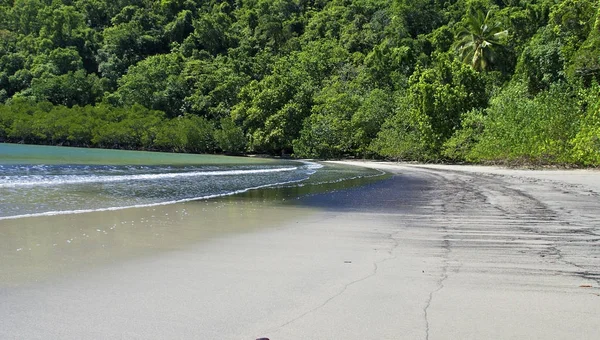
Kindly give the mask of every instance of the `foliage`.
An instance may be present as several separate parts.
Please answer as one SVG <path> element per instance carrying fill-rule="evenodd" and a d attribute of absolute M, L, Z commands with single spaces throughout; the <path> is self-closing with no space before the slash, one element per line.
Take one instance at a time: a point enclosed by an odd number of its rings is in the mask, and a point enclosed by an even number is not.
<path fill-rule="evenodd" d="M 214 126 L 204 118 L 193 116 L 180 117 L 167 121 L 163 112 L 150 110 L 138 104 L 131 107 L 119 108 L 103 105 L 79 107 L 75 106 L 71 108 L 46 102 L 36 103 L 27 99 L 14 99 L 7 105 L 0 105 L 0 141 L 45 144 L 110 148 L 158 150 L 184 152 L 211 152 L 215 150 Z"/>
<path fill-rule="evenodd" d="M 588 90 L 585 95 L 584 102 L 588 107 L 586 114 L 582 119 L 580 128 L 572 141 L 574 154 L 576 161 L 585 165 L 600 165 L 600 99 L 600 88 L 596 83 L 594 86 Z"/>
<path fill-rule="evenodd" d="M 517 74 L 522 80 L 526 82 L 530 93 L 535 94 L 548 89 L 553 84 L 566 79 L 564 70 L 566 58 L 562 50 L 562 46 L 561 42 L 554 32 L 549 28 L 542 28 L 538 32 L 524 49 L 519 59 L 517 66 Z"/>
<path fill-rule="evenodd" d="M 484 15 L 482 11 L 477 11 L 476 14 L 468 16 L 466 26 L 459 31 L 457 37 L 458 40 L 456 46 L 462 61 L 471 65 L 475 70 L 482 71 L 486 69 L 489 64 L 493 63 L 497 49 L 502 46 L 501 38 L 507 36 L 508 31 L 502 29 L 499 22 L 491 23 L 491 12 L 489 11 Z"/>
<path fill-rule="evenodd" d="M 485 119 L 484 112 L 480 109 L 474 109 L 463 114 L 461 122 L 461 128 L 454 133 L 453 136 L 444 143 L 443 148 L 442 155 L 453 161 L 472 161 L 476 160 L 472 156 L 472 150 L 479 143 L 485 127 Z"/>
<path fill-rule="evenodd" d="M 434 142 L 432 138 L 432 130 L 428 119 L 421 113 L 417 110 L 403 108 L 390 118 L 386 120 L 379 133 L 370 146 L 370 149 L 387 158 L 398 160 L 408 160 L 429 161 L 435 158 L 434 150 Z"/>
<path fill-rule="evenodd" d="M 339 117 L 335 115 L 313 114 L 304 122 L 304 127 L 300 133 L 300 138 L 294 141 L 294 149 L 297 156 L 311 158 L 337 158 L 350 154 L 352 144 L 351 133 L 351 125 L 350 121 Z"/>
<path fill-rule="evenodd" d="M 100 81 L 95 74 L 90 74 L 86 75 L 82 69 L 74 72 L 70 71 L 62 75 L 47 75 L 43 77 L 33 79 L 29 91 L 22 91 L 19 95 L 31 96 L 38 101 L 48 101 L 56 105 L 72 106 L 77 105 L 83 106 L 96 103 L 102 95 L 102 90 Z"/>
<path fill-rule="evenodd" d="M 411 109 L 419 111 L 420 116 L 427 120 L 431 130 L 431 137 L 434 141 L 434 146 L 437 150 L 453 133 L 460 126 L 461 114 L 475 108 L 485 107 L 488 101 L 484 78 L 479 74 L 456 60 L 451 59 L 446 55 L 440 55 L 433 67 L 428 69 L 417 69 L 411 77 L 408 98 Z"/>
<path fill-rule="evenodd" d="M 392 115 L 394 111 L 394 103 L 392 94 L 380 89 L 375 89 L 365 96 L 364 100 L 352 115 L 351 121 L 353 133 L 352 138 L 354 147 L 357 154 L 364 157 L 373 155 L 370 145 L 371 141 L 376 137 L 386 119 Z"/>
<path fill-rule="evenodd" d="M 242 153 L 245 149 L 246 143 L 246 139 L 242 129 L 234 123 L 232 119 L 228 117 L 220 119 L 220 129 L 214 130 L 214 136 L 216 144 L 221 151 L 230 154 L 238 154 Z"/>
<path fill-rule="evenodd" d="M 479 137 L 479 141 L 467 155 L 467 159 L 488 161 L 527 162 L 539 164 L 552 164 L 572 162 L 571 141 L 577 133 L 581 116 L 577 99 L 570 88 L 562 83 L 551 86 L 549 90 L 540 93 L 534 97 L 528 97 L 527 87 L 519 82 L 508 87 L 492 100 L 484 121 L 485 129 Z"/>
<path fill-rule="evenodd" d="M 130 67 L 127 73 L 118 80 L 118 89 L 106 99 L 111 103 L 118 106 L 130 106 L 138 103 L 142 104 L 151 109 L 166 112 L 168 116 L 174 117 L 182 113 L 183 101 L 187 93 L 187 89 L 185 81 L 181 75 L 182 69 L 182 61 L 179 55 L 175 54 L 163 54 L 149 57 Z"/>
<path fill-rule="evenodd" d="M 520 161 L 598 165 L 598 95 L 596 83 L 600 80 L 600 6 L 597 0 L 453 0 L 449 1 L 419 0 L 250 0 L 246 1 L 150 0 L 0 0 L 0 141 L 191 152 L 294 154 L 299 157 L 373 157 L 428 161 Z"/>
<path fill-rule="evenodd" d="M 582 44 L 578 51 L 574 54 L 572 63 L 567 70 L 567 74 L 572 78 L 581 78 L 586 84 L 590 84 L 593 81 L 600 81 L 600 9 L 599 7 L 596 17 L 595 23 L 593 28 L 586 39 Z"/>
<path fill-rule="evenodd" d="M 316 158 L 337 158 L 350 154 L 353 148 L 352 127 L 351 118 L 361 105 L 361 98 L 355 83 L 344 81 L 338 77 L 333 77 L 315 97 L 315 102 L 312 109 L 310 117 L 303 122 L 303 127 L 300 133 L 300 138 L 294 141 L 294 149 L 297 156 Z"/>

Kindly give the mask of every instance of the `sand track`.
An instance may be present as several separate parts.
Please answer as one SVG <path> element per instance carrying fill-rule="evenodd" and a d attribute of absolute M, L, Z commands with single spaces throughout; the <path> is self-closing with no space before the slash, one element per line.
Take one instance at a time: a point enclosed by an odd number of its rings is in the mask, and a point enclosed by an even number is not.
<path fill-rule="evenodd" d="M 514 171 L 484 167 L 421 166 L 362 163 L 363 165 L 386 169 L 398 173 L 398 177 L 418 178 L 429 184 L 408 214 L 398 217 L 399 228 L 410 232 L 398 234 L 401 249 L 411 249 L 409 253 L 399 253 L 396 257 L 411 256 L 437 259 L 433 277 L 435 283 L 426 300 L 423 312 L 425 320 L 425 339 L 480 339 L 535 338 L 556 339 L 563 338 L 594 339 L 600 332 L 600 201 L 596 192 L 600 179 L 600 173 L 591 171 Z M 416 238 L 405 237 L 413 232 L 422 236 Z"/>

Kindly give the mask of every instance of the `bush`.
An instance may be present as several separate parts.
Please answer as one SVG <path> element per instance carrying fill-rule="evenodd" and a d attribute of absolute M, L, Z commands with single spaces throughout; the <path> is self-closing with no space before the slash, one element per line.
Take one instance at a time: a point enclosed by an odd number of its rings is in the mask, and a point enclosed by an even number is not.
<path fill-rule="evenodd" d="M 236 125 L 231 118 L 227 117 L 221 119 L 220 122 L 221 128 L 214 131 L 214 138 L 216 142 L 218 148 L 222 151 L 229 154 L 238 154 L 242 153 L 245 149 L 246 143 L 246 139 L 243 132 L 241 128 Z"/>
<path fill-rule="evenodd" d="M 479 142 L 470 153 L 469 158 L 474 160 L 512 162 L 529 162 L 539 164 L 548 164 L 567 163 L 573 160 L 571 153 L 571 140 L 576 134 L 579 122 L 580 112 L 577 99 L 566 85 L 556 85 L 532 98 L 527 97 L 527 86 L 521 83 L 517 83 L 510 86 L 492 99 L 490 107 L 486 110 L 487 114 L 484 120 L 485 128 Z"/>
<path fill-rule="evenodd" d="M 352 116 L 353 144 L 357 154 L 366 156 L 373 151 L 369 149 L 370 143 L 377 135 L 386 119 L 393 114 L 394 104 L 393 100 L 390 100 L 391 96 L 388 92 L 379 89 L 375 89 L 368 94 L 357 110 Z"/>
<path fill-rule="evenodd" d="M 471 154 L 472 150 L 479 141 L 484 130 L 484 114 L 482 109 L 475 109 L 462 115 L 462 121 L 460 129 L 456 131 L 450 139 L 444 143 L 442 154 L 443 156 L 455 161 L 470 161 L 474 160 Z"/>
<path fill-rule="evenodd" d="M 159 128 L 153 141 L 156 148 L 167 151 L 181 152 L 202 153 L 213 152 L 215 148 L 215 142 L 213 137 L 214 133 L 214 126 L 203 117 L 193 116 L 181 116 L 171 120 L 164 124 Z"/>
<path fill-rule="evenodd" d="M 215 148 L 214 131 L 214 125 L 203 117 L 193 116 L 188 116 L 181 120 L 183 123 L 183 130 L 185 131 L 187 139 L 186 152 L 201 153 L 214 152 Z"/>
<path fill-rule="evenodd" d="M 581 126 L 578 132 L 572 141 L 574 158 L 578 162 L 590 166 L 600 166 L 600 99 L 600 88 L 597 84 L 589 90 L 587 95 L 586 102 L 588 105 L 588 109 L 586 114 L 581 121 Z"/>
<path fill-rule="evenodd" d="M 313 114 L 305 120 L 304 126 L 300 133 L 300 137 L 293 142 L 295 156 L 299 157 L 314 158 L 339 158 L 351 152 L 352 148 L 352 127 L 350 121 L 334 115 Z"/>
<path fill-rule="evenodd" d="M 413 109 L 400 109 L 395 115 L 386 120 L 381 130 L 371 144 L 370 149 L 382 156 L 397 160 L 414 160 L 427 161 L 436 158 L 435 147 L 432 130 L 427 117 L 417 110 Z"/>
<path fill-rule="evenodd" d="M 159 111 L 154 111 L 147 109 L 140 105 L 135 105 L 129 108 L 123 108 L 111 109 L 105 112 L 106 116 L 102 124 L 98 124 L 93 132 L 93 137 L 91 141 L 93 145 L 104 148 L 147 149 L 152 147 L 157 131 L 164 120 L 164 113 Z"/>

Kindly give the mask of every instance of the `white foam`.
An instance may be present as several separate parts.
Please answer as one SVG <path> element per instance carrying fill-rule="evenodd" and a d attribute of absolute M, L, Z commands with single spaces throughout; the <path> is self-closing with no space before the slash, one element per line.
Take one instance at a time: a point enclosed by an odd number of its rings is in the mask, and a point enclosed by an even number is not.
<path fill-rule="evenodd" d="M 113 207 L 94 209 L 68 210 L 69 211 L 53 211 L 40 213 L 36 213 L 12 216 L 0 217 L 0 220 L 8 220 L 25 218 L 30 217 L 38 217 L 62 215 L 77 214 L 110 211 L 114 211 L 135 208 L 144 208 L 174 204 L 200 200 L 203 200 L 240 194 L 252 190 L 289 184 L 305 181 L 308 177 L 302 179 L 263 185 L 241 189 L 226 193 L 209 195 L 198 197 L 177 200 L 145 204 L 117 207 Z"/>
<path fill-rule="evenodd" d="M 304 164 L 307 166 L 308 174 L 311 175 L 315 173 L 318 169 L 323 168 L 323 165 L 318 163 L 313 162 L 306 160 L 299 160 L 296 162 L 299 162 Z"/>
<path fill-rule="evenodd" d="M 61 176 L 31 176 L 28 180 L 22 181 L 8 182 L 0 183 L 0 188 L 8 188 L 34 186 L 48 186 L 70 184 L 101 183 L 120 182 L 134 180 L 147 180 L 166 179 L 192 177 L 211 176 L 230 176 L 268 173 L 285 172 L 297 170 L 297 167 L 289 167 L 285 168 L 267 169 L 243 170 L 215 171 L 200 171 L 177 173 L 149 174 L 128 175 L 114 176 L 73 176 L 69 175 Z M 25 177 L 19 177 L 22 179 Z"/>

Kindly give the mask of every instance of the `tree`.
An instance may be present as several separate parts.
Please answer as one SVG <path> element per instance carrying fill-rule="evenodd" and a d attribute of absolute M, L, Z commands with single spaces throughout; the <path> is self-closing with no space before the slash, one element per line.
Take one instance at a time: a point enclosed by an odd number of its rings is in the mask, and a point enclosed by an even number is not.
<path fill-rule="evenodd" d="M 217 145 L 223 152 L 230 154 L 238 154 L 243 152 L 246 144 L 246 140 L 243 132 L 241 128 L 236 125 L 231 118 L 227 117 L 220 120 L 220 129 L 214 131 L 214 138 Z"/>
<path fill-rule="evenodd" d="M 408 97 L 410 105 L 428 119 L 437 147 L 447 140 L 460 125 L 462 114 L 476 108 L 487 106 L 488 96 L 486 89 L 486 85 L 482 74 L 477 72 L 448 55 L 439 55 L 433 67 L 428 69 L 417 69 L 411 77 L 409 82 Z"/>
<path fill-rule="evenodd" d="M 600 9 L 599 7 L 597 14 L 594 28 L 590 31 L 589 35 L 580 48 L 575 54 L 573 58 L 572 64 L 568 72 L 571 78 L 578 77 L 582 78 L 585 83 L 589 84 L 594 78 L 596 81 L 600 80 Z"/>
<path fill-rule="evenodd" d="M 106 80 L 110 87 L 115 86 L 118 78 L 127 72 L 128 68 L 147 57 L 166 52 L 166 47 L 164 36 L 164 27 L 161 21 L 161 17 L 148 9 L 133 5 L 126 6 L 115 16 L 111 20 L 113 25 L 103 30 L 103 45 L 97 50 L 98 70 Z"/>
<path fill-rule="evenodd" d="M 370 143 L 377 135 L 386 119 L 393 114 L 394 104 L 391 93 L 379 89 L 375 89 L 365 96 L 364 100 L 352 116 L 351 120 L 353 131 L 353 143 L 357 153 L 365 157 L 370 150 L 368 148 Z"/>
<path fill-rule="evenodd" d="M 456 47 L 462 61 L 469 64 L 477 71 L 484 71 L 494 60 L 496 49 L 503 46 L 501 40 L 508 34 L 507 30 L 502 30 L 499 23 L 490 23 L 490 11 L 484 16 L 483 12 L 478 11 L 473 15 L 469 15 L 467 19 L 466 26 L 461 29 L 457 35 L 458 41 Z"/>
<path fill-rule="evenodd" d="M 76 105 L 84 106 L 90 104 L 95 104 L 102 94 L 99 78 L 95 74 L 86 75 L 82 69 L 74 72 L 70 71 L 67 73 L 59 76 L 48 74 L 40 78 L 37 78 L 32 81 L 31 88 L 23 93 L 25 95 L 31 95 L 39 101 L 49 101 L 56 105 L 62 105 L 70 107 Z"/>
<path fill-rule="evenodd" d="M 246 131 L 250 133 L 249 147 L 252 151 L 280 153 L 282 151 L 291 151 L 293 140 L 298 137 L 304 119 L 310 114 L 314 93 L 322 80 L 339 67 L 346 55 L 344 50 L 337 42 L 327 39 L 324 39 L 307 44 L 302 51 L 291 53 L 287 56 L 279 58 L 273 67 L 273 73 L 263 78 L 260 82 L 252 81 L 240 91 L 240 101 L 232 111 L 232 117 L 238 121 L 242 121 Z"/>
<path fill-rule="evenodd" d="M 542 91 L 549 89 L 552 84 L 561 81 L 565 81 L 565 74 L 564 70 L 567 57 L 563 51 L 563 44 L 554 31 L 548 27 L 544 27 L 534 36 L 524 48 L 519 58 L 516 69 L 515 77 L 523 79 L 528 86 L 529 92 L 534 95 Z"/>
<path fill-rule="evenodd" d="M 155 110 L 160 110 L 167 113 L 171 118 L 182 113 L 183 100 L 187 94 L 187 87 L 180 75 L 183 68 L 181 56 L 177 54 L 166 54 L 149 57 L 130 67 L 128 73 L 119 79 L 117 91 L 109 96 L 108 100 L 114 104 L 126 106 L 130 106 L 136 103 L 140 104 Z"/>
<path fill-rule="evenodd" d="M 232 107 L 238 102 L 238 94 L 240 90 L 248 81 L 248 76 L 236 70 L 236 63 L 239 62 L 229 58 L 219 56 L 216 58 L 211 58 L 207 60 L 198 60 L 192 59 L 187 62 L 181 74 L 186 81 L 193 84 L 191 87 L 189 96 L 185 98 L 185 104 L 186 108 L 191 113 L 217 120 L 221 117 L 227 116 Z"/>
<path fill-rule="evenodd" d="M 337 158 L 351 153 L 352 137 L 352 128 L 351 121 L 335 115 L 318 113 L 312 115 L 305 120 L 303 128 L 300 133 L 300 137 L 293 142 L 295 155 L 300 157 L 321 158 Z"/>

